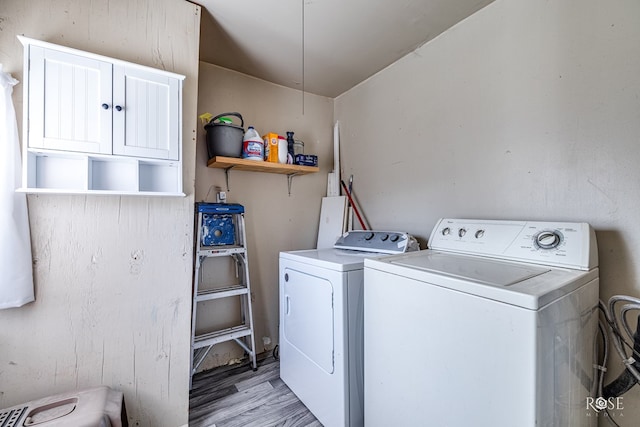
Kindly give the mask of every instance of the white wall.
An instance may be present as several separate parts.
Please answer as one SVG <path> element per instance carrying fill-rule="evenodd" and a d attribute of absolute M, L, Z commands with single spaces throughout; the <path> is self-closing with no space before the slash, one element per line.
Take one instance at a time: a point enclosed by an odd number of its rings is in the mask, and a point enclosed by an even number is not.
<path fill-rule="evenodd" d="M 188 418 L 188 382 L 192 257 L 192 243 L 196 109 L 200 7 L 181 0 L 117 0 L 88 3 L 82 0 L 3 0 L 0 4 L 0 58 L 5 70 L 22 80 L 22 47 L 15 36 L 19 34 L 186 75 L 184 87 L 183 124 L 184 198 L 37 195 L 28 197 L 36 288 L 36 301 L 21 308 L 0 311 L 0 408 L 56 393 L 102 384 L 124 391 L 130 426 L 175 426 L 185 424 Z M 22 120 L 22 84 L 15 87 L 14 100 L 20 124 Z"/>
<path fill-rule="evenodd" d="M 530 0 L 498 0 L 492 4 L 335 100 L 335 116 L 342 126 L 341 136 L 344 177 L 354 173 L 354 191 L 373 228 L 406 230 L 426 240 L 438 217 L 586 221 L 596 228 L 601 270 L 601 296 L 604 300 L 617 293 L 640 297 L 640 228 L 636 227 L 640 202 L 640 3 L 635 0 L 602 1 L 592 0 L 546 1 Z M 640 418 L 640 386 L 625 396 L 623 425 L 635 425 Z M 622 368 L 615 356 L 609 368 L 615 376 Z"/>
<path fill-rule="evenodd" d="M 305 141 L 305 153 L 318 155 L 320 172 L 293 178 L 290 197 L 287 190 L 286 175 L 230 170 L 228 201 L 241 204 L 245 209 L 247 235 L 257 349 L 259 353 L 264 349 L 262 337 L 270 337 L 273 343 L 265 349 L 270 351 L 278 341 L 278 257 L 280 251 L 314 248 L 316 244 L 321 198 L 326 195 L 327 174 L 333 167 L 332 151 L 333 143 L 333 99 L 300 92 L 206 63 L 201 62 L 199 77 L 198 115 L 208 112 L 214 115 L 230 112 L 239 112 L 244 119 L 245 129 L 253 125 L 261 135 L 272 132 L 284 135 L 286 131 L 294 131 L 294 138 Z M 207 168 L 206 132 L 202 125 L 198 127 L 198 144 L 196 160 L 196 201 L 215 202 L 215 186 L 226 191 L 225 172 L 221 169 Z M 225 363 L 243 354 L 237 345 L 228 343 L 214 346 L 207 361 L 201 366 L 205 369 Z M 209 318 L 213 325 L 227 316 L 212 314 Z M 304 97 L 304 113 L 302 107 Z"/>

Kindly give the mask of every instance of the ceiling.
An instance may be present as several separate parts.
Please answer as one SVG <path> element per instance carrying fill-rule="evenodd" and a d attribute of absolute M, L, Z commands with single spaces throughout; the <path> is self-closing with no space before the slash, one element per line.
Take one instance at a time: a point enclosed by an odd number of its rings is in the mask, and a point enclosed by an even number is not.
<path fill-rule="evenodd" d="M 203 8 L 200 47 L 200 60 L 281 85 L 328 97 L 334 98 L 386 67 L 487 5 L 494 0 L 238 0 L 196 0 Z"/>

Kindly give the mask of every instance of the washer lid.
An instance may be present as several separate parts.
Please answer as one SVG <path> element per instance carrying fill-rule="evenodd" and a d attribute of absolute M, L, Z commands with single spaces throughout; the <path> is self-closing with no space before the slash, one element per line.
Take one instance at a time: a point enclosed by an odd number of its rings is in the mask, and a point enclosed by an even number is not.
<path fill-rule="evenodd" d="M 440 253 L 432 253 L 427 257 L 419 257 L 407 258 L 391 262 L 395 264 L 420 269 L 493 286 L 509 286 L 550 271 L 549 269 L 536 266 L 509 264 L 503 262 L 487 259 L 466 257 Z"/>
<path fill-rule="evenodd" d="M 537 310 L 566 295 L 598 277 L 598 269 L 583 271 L 496 259 L 471 255 L 454 254 L 432 250 L 392 255 L 383 258 L 365 259 L 365 286 L 367 278 L 367 270 L 377 270 L 420 282 L 425 286 L 437 286 L 533 310 Z M 400 286 L 406 282 L 389 279 L 389 292 L 402 292 Z"/>

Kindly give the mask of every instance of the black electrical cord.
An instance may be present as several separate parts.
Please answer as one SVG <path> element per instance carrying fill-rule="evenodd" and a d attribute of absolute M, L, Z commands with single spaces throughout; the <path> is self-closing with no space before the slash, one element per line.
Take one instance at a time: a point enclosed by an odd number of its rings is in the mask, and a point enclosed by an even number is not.
<path fill-rule="evenodd" d="M 625 346 L 640 360 L 640 352 L 634 348 L 635 345 L 628 342 L 617 326 L 610 318 L 608 314 L 607 310 L 601 300 L 598 309 L 602 312 L 605 321 L 609 327 L 611 331 L 619 341 Z M 603 366 L 606 365 L 607 360 L 605 359 L 603 362 Z M 606 339 L 603 332 L 603 340 L 607 340 Z"/>
<path fill-rule="evenodd" d="M 617 427 L 621 427 L 613 418 L 609 412 L 607 408 L 605 411 L 607 414 L 607 420 L 615 426 Z"/>
<path fill-rule="evenodd" d="M 604 399 L 616 398 L 625 393 L 635 385 L 640 383 L 639 373 L 640 368 L 640 315 L 638 321 L 635 333 L 631 332 L 626 316 L 630 311 L 640 310 L 640 300 L 636 298 L 616 295 L 610 298 L 608 306 L 601 300 L 598 307 L 602 314 L 599 324 L 599 333 L 602 337 L 602 363 L 598 360 L 594 367 L 597 391 L 595 395 Z M 611 334 L 614 346 L 625 365 L 623 372 L 605 387 L 603 382 L 608 360 L 609 346 L 609 334 Z M 615 427 L 621 427 L 614 419 L 608 407 L 604 407 L 604 413 L 608 422 Z M 620 317 L 616 315 L 615 306 L 617 302 L 628 302 L 621 308 Z M 628 356 L 624 349 L 630 349 L 632 355 Z M 606 322 L 609 327 L 607 332 L 604 326 Z M 629 343 L 628 338 L 633 342 Z"/>
<path fill-rule="evenodd" d="M 626 368 L 616 379 L 604 387 L 603 392 L 603 396 L 606 400 L 611 397 L 618 397 L 625 393 L 638 383 L 637 378 Z M 634 354 L 640 354 L 640 314 L 638 317 L 638 322 L 636 331 L 633 337 L 634 339 L 634 343 L 633 350 Z M 632 365 L 638 370 L 640 370 L 640 361 L 635 361 Z"/>

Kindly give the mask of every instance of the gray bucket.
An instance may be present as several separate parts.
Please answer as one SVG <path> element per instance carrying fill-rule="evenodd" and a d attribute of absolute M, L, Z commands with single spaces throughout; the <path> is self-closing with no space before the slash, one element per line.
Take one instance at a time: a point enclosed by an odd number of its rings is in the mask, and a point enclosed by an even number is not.
<path fill-rule="evenodd" d="M 242 155 L 242 146 L 244 131 L 244 124 L 242 116 L 236 112 L 227 113 L 221 114 L 213 118 L 205 125 L 207 146 L 209 159 L 217 156 L 234 157 L 240 158 Z M 240 119 L 241 123 L 240 126 L 219 120 L 230 116 L 234 116 Z"/>

